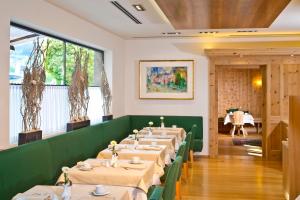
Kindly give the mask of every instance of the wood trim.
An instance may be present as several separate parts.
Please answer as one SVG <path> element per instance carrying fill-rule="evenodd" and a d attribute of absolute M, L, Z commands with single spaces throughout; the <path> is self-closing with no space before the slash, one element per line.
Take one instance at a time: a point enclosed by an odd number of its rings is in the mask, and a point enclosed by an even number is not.
<path fill-rule="evenodd" d="M 296 198 L 300 193 L 300 167 L 299 169 L 300 163 L 300 145 L 299 147 L 300 139 L 300 112 L 299 114 L 300 106 L 300 96 L 291 96 L 289 99 L 289 116 L 288 147 L 288 151 L 289 167 L 288 171 L 289 175 L 289 195 L 290 199 L 296 199 Z"/>

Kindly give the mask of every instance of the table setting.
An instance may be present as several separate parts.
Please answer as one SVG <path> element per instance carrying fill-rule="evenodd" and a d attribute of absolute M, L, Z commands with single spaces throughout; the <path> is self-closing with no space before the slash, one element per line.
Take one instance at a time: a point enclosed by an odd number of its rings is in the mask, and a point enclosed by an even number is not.
<path fill-rule="evenodd" d="M 71 185 L 71 200 L 99 200 L 103 199 L 110 200 L 132 200 L 132 193 L 133 189 L 127 187 L 107 185 L 94 185 L 76 184 Z M 17 194 L 12 200 L 63 200 L 62 194 L 63 192 L 63 187 L 59 186 L 38 185 L 25 192 Z"/>
<path fill-rule="evenodd" d="M 176 154 L 175 153 L 175 136 L 171 136 L 166 138 L 152 137 L 145 137 L 145 135 L 140 135 L 138 136 L 138 140 L 135 140 L 134 136 L 130 135 L 129 136 L 121 141 L 120 144 L 124 144 L 147 145 L 155 146 L 154 147 L 158 145 L 165 145 L 166 147 L 166 153 L 169 155 L 166 155 L 166 160 L 168 160 L 167 156 L 173 159 L 174 159 Z M 168 164 L 167 162 L 166 164 Z"/>
<path fill-rule="evenodd" d="M 118 157 L 118 159 L 130 160 L 132 157 L 137 156 L 141 158 L 143 160 L 154 161 L 155 165 L 155 173 L 160 176 L 162 176 L 164 172 L 163 169 L 165 165 L 170 163 L 171 159 L 168 155 L 167 150 L 165 145 L 154 145 L 156 146 L 148 145 L 141 145 L 119 144 L 116 146 Z M 111 159 L 112 155 L 111 150 L 108 148 L 99 152 L 97 156 L 98 159 Z"/>
<path fill-rule="evenodd" d="M 140 189 L 147 193 L 149 187 L 153 184 L 154 166 L 154 161 L 145 161 L 144 159 L 142 163 L 132 164 L 136 161 L 118 159 L 118 165 L 113 166 L 109 164 L 110 160 L 104 159 L 87 159 L 85 162 L 89 163 L 92 166 L 90 170 L 81 170 L 77 165 L 71 168 L 68 172 L 69 179 L 72 180 L 73 184 L 85 184 L 96 185 L 100 184 L 107 185 L 113 185 L 120 186 L 135 187 Z M 64 179 L 63 174 L 59 177 L 57 182 L 60 182 Z"/>

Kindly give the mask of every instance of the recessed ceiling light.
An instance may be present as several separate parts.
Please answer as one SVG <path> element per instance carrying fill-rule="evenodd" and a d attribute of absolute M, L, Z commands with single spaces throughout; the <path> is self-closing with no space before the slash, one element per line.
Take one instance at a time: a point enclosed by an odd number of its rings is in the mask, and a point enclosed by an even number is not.
<path fill-rule="evenodd" d="M 133 4 L 132 6 L 138 11 L 145 11 L 145 8 L 140 4 Z"/>
<path fill-rule="evenodd" d="M 217 31 L 206 31 L 202 32 L 199 32 L 199 34 L 216 34 L 220 32 Z"/>
<path fill-rule="evenodd" d="M 292 57 L 295 55 L 293 54 L 289 55 Z"/>

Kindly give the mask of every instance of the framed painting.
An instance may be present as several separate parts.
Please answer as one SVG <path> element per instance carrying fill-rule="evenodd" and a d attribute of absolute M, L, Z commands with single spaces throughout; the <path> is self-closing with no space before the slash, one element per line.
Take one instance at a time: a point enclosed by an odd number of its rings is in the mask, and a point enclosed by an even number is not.
<path fill-rule="evenodd" d="M 142 60 L 139 62 L 140 78 L 140 87 L 139 89 L 140 99 L 190 99 L 194 99 L 194 60 Z"/>

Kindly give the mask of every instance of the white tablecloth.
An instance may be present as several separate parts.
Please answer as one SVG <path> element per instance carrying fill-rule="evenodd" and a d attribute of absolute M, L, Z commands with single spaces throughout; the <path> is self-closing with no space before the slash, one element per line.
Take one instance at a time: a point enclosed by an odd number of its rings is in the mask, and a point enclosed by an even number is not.
<path fill-rule="evenodd" d="M 243 119 L 244 124 L 248 123 L 254 126 L 254 119 L 252 115 L 247 113 L 245 113 Z M 224 119 L 224 125 L 228 124 L 229 123 L 233 123 L 233 114 L 227 114 Z"/>

